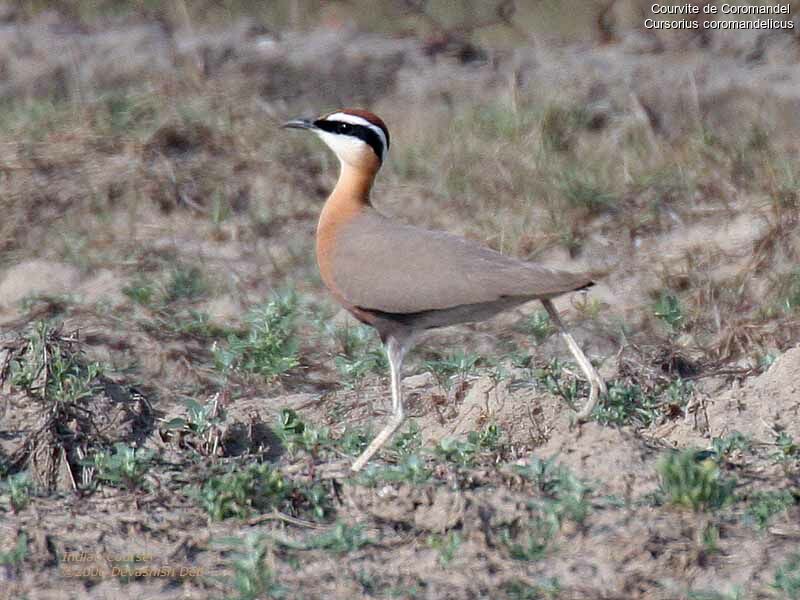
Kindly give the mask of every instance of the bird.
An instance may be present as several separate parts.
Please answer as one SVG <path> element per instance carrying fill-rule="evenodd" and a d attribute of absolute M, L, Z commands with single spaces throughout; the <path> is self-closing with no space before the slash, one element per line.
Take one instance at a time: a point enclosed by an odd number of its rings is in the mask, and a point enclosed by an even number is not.
<path fill-rule="evenodd" d="M 387 156 L 390 144 L 389 129 L 380 117 L 364 109 L 342 108 L 313 119 L 297 118 L 284 123 L 283 127 L 314 132 L 335 154 L 340 164 L 338 180 L 322 208 L 316 231 L 316 257 L 322 281 L 336 300 L 359 321 L 376 329 L 388 358 L 393 412 L 385 426 L 350 467 L 353 472 L 359 472 L 405 421 L 401 375 L 405 356 L 415 345 L 420 334 L 428 330 L 463 323 L 480 321 L 533 300 L 541 302 L 590 384 L 589 398 L 576 417 L 582 421 L 588 419 L 606 388 L 605 383 L 567 329 L 551 301 L 555 297 L 592 287 L 597 274 L 560 270 L 508 256 L 475 242 L 447 232 L 426 229 L 401 223 L 386 216 L 373 207 L 370 194 L 375 179 Z"/>

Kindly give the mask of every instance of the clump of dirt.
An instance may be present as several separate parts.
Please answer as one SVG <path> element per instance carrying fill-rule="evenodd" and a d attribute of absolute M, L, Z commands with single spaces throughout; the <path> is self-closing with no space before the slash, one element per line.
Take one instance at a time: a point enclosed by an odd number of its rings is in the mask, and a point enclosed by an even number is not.
<path fill-rule="evenodd" d="M 729 383 L 723 378 L 713 378 L 705 385 L 700 386 L 690 414 L 683 419 L 665 423 L 652 432 L 653 438 L 681 447 L 688 445 L 699 446 L 710 445 L 715 438 L 723 438 L 740 434 L 750 439 L 753 443 L 771 446 L 782 433 L 788 439 L 800 439 L 800 395 L 797 380 L 800 369 L 800 348 L 795 347 L 780 355 L 767 370 L 759 375 L 745 379 L 735 378 Z"/>

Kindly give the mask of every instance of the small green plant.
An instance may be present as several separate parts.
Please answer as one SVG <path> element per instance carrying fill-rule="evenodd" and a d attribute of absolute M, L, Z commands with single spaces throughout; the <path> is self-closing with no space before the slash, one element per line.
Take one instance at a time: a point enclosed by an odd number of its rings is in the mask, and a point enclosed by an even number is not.
<path fill-rule="evenodd" d="M 752 443 L 750 439 L 738 431 L 734 431 L 724 437 L 716 437 L 712 438 L 712 449 L 715 455 L 720 459 L 727 459 L 735 452 L 746 452 L 750 450 Z"/>
<path fill-rule="evenodd" d="M 331 448 L 334 443 L 328 427 L 315 428 L 307 425 L 293 409 L 282 409 L 279 414 L 275 433 L 289 453 L 294 453 L 300 449 L 314 455 L 322 450 Z"/>
<path fill-rule="evenodd" d="M 679 300 L 674 294 L 664 291 L 663 290 L 653 307 L 653 314 L 663 322 L 668 328 L 670 332 L 674 333 L 680 331 L 685 327 L 686 321 L 684 309 Z"/>
<path fill-rule="evenodd" d="M 279 472 L 274 470 L 268 464 L 251 464 L 244 469 L 230 472 L 221 476 L 210 477 L 204 484 L 198 494 L 201 506 L 207 513 L 212 521 L 220 521 L 231 517 L 247 518 L 254 512 L 282 506 L 291 494 L 291 486 Z"/>
<path fill-rule="evenodd" d="M 403 455 L 400 464 L 387 466 L 378 466 L 371 464 L 356 476 L 356 481 L 361 485 L 372 487 L 384 482 L 405 482 L 415 484 L 423 484 L 429 481 L 433 472 L 427 467 L 423 459 L 417 454 Z"/>
<path fill-rule="evenodd" d="M 565 107 L 558 104 L 552 104 L 547 107 L 543 113 L 540 125 L 540 133 L 543 147 L 547 150 L 559 152 L 565 152 L 572 149 L 580 129 L 586 126 L 589 120 L 586 111 L 581 107 Z"/>
<path fill-rule="evenodd" d="M 780 592 L 789 600 L 800 600 L 800 553 L 795 553 L 789 557 L 785 564 L 778 568 L 775 573 L 773 582 L 770 587 Z"/>
<path fill-rule="evenodd" d="M 341 352 L 335 357 L 334 362 L 337 370 L 347 385 L 351 387 L 358 387 L 368 373 L 385 373 L 388 368 L 388 360 L 384 352 L 375 342 L 375 337 L 372 331 L 367 326 L 344 326 L 336 329 L 334 334 L 341 348 Z"/>
<path fill-rule="evenodd" d="M 759 529 L 763 530 L 767 528 L 771 519 L 775 516 L 785 512 L 797 503 L 797 500 L 789 490 L 779 490 L 775 491 L 757 491 L 748 498 L 747 507 L 745 514 L 745 518 L 753 522 Z"/>
<path fill-rule="evenodd" d="M 775 441 L 778 451 L 772 455 L 773 461 L 784 463 L 799 459 L 800 459 L 800 444 L 796 443 L 792 437 L 785 432 L 779 432 L 776 436 Z"/>
<path fill-rule="evenodd" d="M 463 467 L 468 467 L 473 465 L 479 452 L 486 450 L 496 451 L 502 436 L 502 430 L 495 424 L 491 424 L 479 432 L 470 432 L 465 441 L 461 441 L 449 438 L 442 439 L 434 448 L 434 452 L 446 460 L 457 464 Z"/>
<path fill-rule="evenodd" d="M 229 201 L 221 190 L 217 190 L 212 194 L 211 203 L 211 222 L 216 227 L 220 227 L 230 216 L 232 211 Z"/>
<path fill-rule="evenodd" d="M 40 320 L 24 335 L 28 345 L 23 352 L 12 360 L 10 365 L 11 385 L 43 400 L 59 403 L 62 407 L 71 406 L 92 395 L 97 391 L 103 371 L 102 366 L 94 361 L 84 365 L 79 352 L 71 348 L 75 340 L 71 337 L 65 338 L 57 328 Z"/>
<path fill-rule="evenodd" d="M 155 299 L 157 288 L 155 283 L 140 276 L 127 285 L 122 288 L 122 293 L 134 302 L 143 306 L 151 306 Z"/>
<path fill-rule="evenodd" d="M 165 422 L 162 428 L 163 432 L 179 432 L 190 436 L 194 438 L 192 446 L 202 454 L 206 455 L 213 454 L 219 439 L 219 427 L 224 422 L 225 414 L 216 399 L 209 400 L 206 404 L 202 405 L 193 399 L 185 399 L 186 417 L 177 417 Z"/>
<path fill-rule="evenodd" d="M 249 329 L 244 337 L 232 334 L 227 339 L 227 348 L 222 348 L 214 344 L 213 351 L 217 369 L 225 374 L 234 371 L 260 375 L 267 379 L 272 379 L 294 368 L 299 364 L 296 341 L 294 337 L 297 306 L 297 296 L 293 292 L 277 294 L 269 301 L 251 310 L 248 314 L 246 320 Z"/>
<path fill-rule="evenodd" d="M 671 505 L 689 508 L 699 512 L 723 507 L 733 500 L 733 493 L 736 483 L 735 478 L 727 479 L 723 477 L 716 462 L 710 459 L 698 460 L 697 450 L 688 449 L 680 452 L 671 452 L 662 459 L 658 466 L 658 471 L 661 481 L 661 490 Z"/>
<path fill-rule="evenodd" d="M 523 525 L 504 527 L 500 532 L 498 537 L 501 544 L 506 547 L 512 559 L 523 561 L 535 561 L 543 558 L 560 528 L 557 518 L 551 513 L 545 512 L 536 516 Z"/>
<path fill-rule="evenodd" d="M 565 378 L 563 374 L 564 366 L 557 358 L 553 358 L 544 368 L 536 369 L 534 373 L 534 379 L 546 388 L 552 394 L 562 397 L 569 406 L 574 408 L 578 399 L 581 394 L 581 388 L 582 382 L 573 377 L 569 378 Z"/>
<path fill-rule="evenodd" d="M 719 526 L 713 523 L 709 522 L 702 529 L 700 536 L 700 543 L 702 544 L 703 550 L 706 555 L 712 555 L 720 552 L 719 545 L 719 541 L 720 533 Z"/>
<path fill-rule="evenodd" d="M 97 478 L 116 487 L 124 487 L 130 490 L 136 489 L 143 484 L 145 474 L 149 471 L 154 453 L 150 450 L 137 449 L 123 443 L 116 443 L 113 451 L 104 451 L 98 452 L 85 462 L 86 465 L 95 469 Z"/>
<path fill-rule="evenodd" d="M 5 491 L 12 510 L 16 513 L 27 507 L 30 502 L 33 484 L 27 471 L 8 476 L 5 481 L 0 482 L 0 490 Z"/>
<path fill-rule="evenodd" d="M 416 420 L 410 419 L 405 430 L 396 435 L 392 444 L 392 448 L 402 456 L 406 456 L 416 452 L 422 447 L 421 433 Z"/>
<path fill-rule="evenodd" d="M 580 168 L 576 166 L 571 166 L 559 172 L 559 188 L 568 205 L 575 208 L 584 209 L 591 213 L 596 213 L 613 207 L 617 202 L 617 196 L 610 188 L 609 184 L 605 181 L 601 170 Z"/>
<path fill-rule="evenodd" d="M 647 392 L 638 385 L 615 381 L 609 383 L 607 387 L 608 391 L 607 395 L 600 406 L 595 410 L 594 415 L 598 422 L 603 424 L 626 425 L 630 424 L 639 427 L 649 427 L 661 414 L 661 404 L 656 396 Z"/>
<path fill-rule="evenodd" d="M 224 415 L 216 402 L 210 401 L 204 405 L 202 405 L 193 399 L 188 398 L 184 401 L 186 408 L 186 417 L 180 417 L 174 418 L 165 423 L 165 428 L 169 429 L 182 430 L 200 436 L 204 435 L 208 430 L 215 426 L 220 424 L 224 419 Z"/>
<path fill-rule="evenodd" d="M 592 489 L 578 478 L 567 468 L 556 463 L 554 458 L 543 460 L 533 457 L 527 465 L 515 467 L 516 472 L 534 485 L 535 489 L 542 495 L 543 505 L 546 511 L 554 516 L 560 524 L 565 518 L 578 523 L 583 523 L 590 511 L 589 498 Z"/>
<path fill-rule="evenodd" d="M 445 392 L 449 392 L 452 387 L 454 377 L 458 377 L 462 383 L 474 370 L 479 360 L 478 356 L 474 354 L 468 354 L 460 350 L 443 358 L 425 361 L 425 368 L 432 373 L 438 384 Z"/>
<path fill-rule="evenodd" d="M 468 439 L 474 437 L 473 442 L 477 444 L 479 448 L 494 452 L 500 450 L 501 441 L 504 435 L 501 427 L 495 423 L 490 423 L 479 432 L 472 432 L 468 435 Z"/>
<path fill-rule="evenodd" d="M 164 289 L 164 302 L 168 304 L 182 300 L 191 301 L 195 300 L 207 293 L 208 287 L 202 270 L 196 266 L 187 267 L 179 266 L 172 271 L 169 279 L 166 283 Z"/>
<path fill-rule="evenodd" d="M 325 550 L 337 554 L 345 554 L 359 549 L 374 542 L 364 534 L 362 527 L 358 525 L 352 526 L 342 522 L 337 522 L 330 530 L 308 539 L 298 549 L 308 550 L 317 549 Z"/>
<path fill-rule="evenodd" d="M 349 429 L 348 427 L 337 442 L 338 447 L 346 454 L 353 456 L 358 456 L 365 450 L 373 437 L 370 431 L 362 429 Z"/>
<path fill-rule="evenodd" d="M 541 343 L 549 337 L 555 330 L 546 311 L 537 311 L 528 317 L 525 322 L 524 327 L 525 331 L 533 336 L 537 343 Z"/>
<path fill-rule="evenodd" d="M 24 531 L 20 530 L 17 532 L 16 543 L 13 549 L 6 551 L 0 551 L 0 566 L 4 566 L 18 574 L 21 567 L 28 555 L 29 550 L 28 545 L 28 534 Z"/>
<path fill-rule="evenodd" d="M 561 586 L 556 578 L 551 578 L 541 583 L 532 584 L 516 579 L 504 583 L 501 588 L 504 594 L 503 598 L 507 600 L 554 600 L 560 597 L 561 590 Z"/>
<path fill-rule="evenodd" d="M 237 592 L 236 600 L 247 600 L 278 599 L 287 598 L 285 590 L 276 582 L 274 573 L 268 565 L 266 560 L 268 556 L 271 542 L 267 535 L 257 533 L 249 533 L 245 538 L 231 537 L 220 541 L 234 547 L 232 566 L 234 571 L 233 580 L 229 583 Z"/>
<path fill-rule="evenodd" d="M 247 518 L 254 513 L 262 513 L 271 510 L 280 510 L 294 515 L 307 514 L 318 520 L 326 518 L 332 510 L 330 498 L 320 484 L 314 483 L 297 485 L 267 464 L 251 464 L 246 467 L 217 476 L 209 477 L 201 488 L 192 491 L 192 495 L 197 499 L 212 521 L 220 521 L 229 518 Z"/>
<path fill-rule="evenodd" d="M 473 466 L 475 455 L 478 449 L 477 445 L 468 440 L 462 441 L 451 438 L 444 438 L 438 442 L 433 451 L 446 460 L 464 467 Z"/>
<path fill-rule="evenodd" d="M 427 539 L 427 545 L 431 548 L 438 551 L 439 556 L 438 560 L 441 567 L 447 567 L 453 560 L 463 541 L 461 536 L 458 532 L 452 531 L 444 535 L 430 535 Z"/>

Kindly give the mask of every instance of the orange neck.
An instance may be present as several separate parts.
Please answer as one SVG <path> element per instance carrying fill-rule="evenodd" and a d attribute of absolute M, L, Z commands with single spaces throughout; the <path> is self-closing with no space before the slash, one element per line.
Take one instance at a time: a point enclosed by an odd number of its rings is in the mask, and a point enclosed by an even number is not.
<path fill-rule="evenodd" d="M 338 181 L 322 210 L 317 229 L 318 255 L 320 250 L 319 246 L 322 241 L 334 235 L 337 228 L 348 221 L 370 205 L 369 195 L 377 169 L 371 169 L 355 168 L 343 162 Z"/>
<path fill-rule="evenodd" d="M 369 194 L 379 166 L 376 159 L 376 164 L 358 168 L 349 165 L 343 161 L 339 178 L 335 187 L 325 204 L 321 213 L 317 228 L 316 241 L 316 248 L 317 260 L 322 278 L 326 285 L 341 302 L 342 300 L 337 291 L 332 275 L 332 269 L 331 260 L 336 242 L 335 238 L 340 228 L 370 206 Z"/>

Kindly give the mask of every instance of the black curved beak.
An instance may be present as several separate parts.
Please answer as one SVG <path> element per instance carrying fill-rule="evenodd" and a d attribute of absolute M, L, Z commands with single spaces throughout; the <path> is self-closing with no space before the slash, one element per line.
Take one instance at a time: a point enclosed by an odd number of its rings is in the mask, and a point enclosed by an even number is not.
<path fill-rule="evenodd" d="M 287 122 L 282 125 L 283 128 L 310 129 L 314 129 L 316 128 L 314 124 L 311 120 L 303 118 L 296 118 L 298 119 L 293 119 Z"/>

